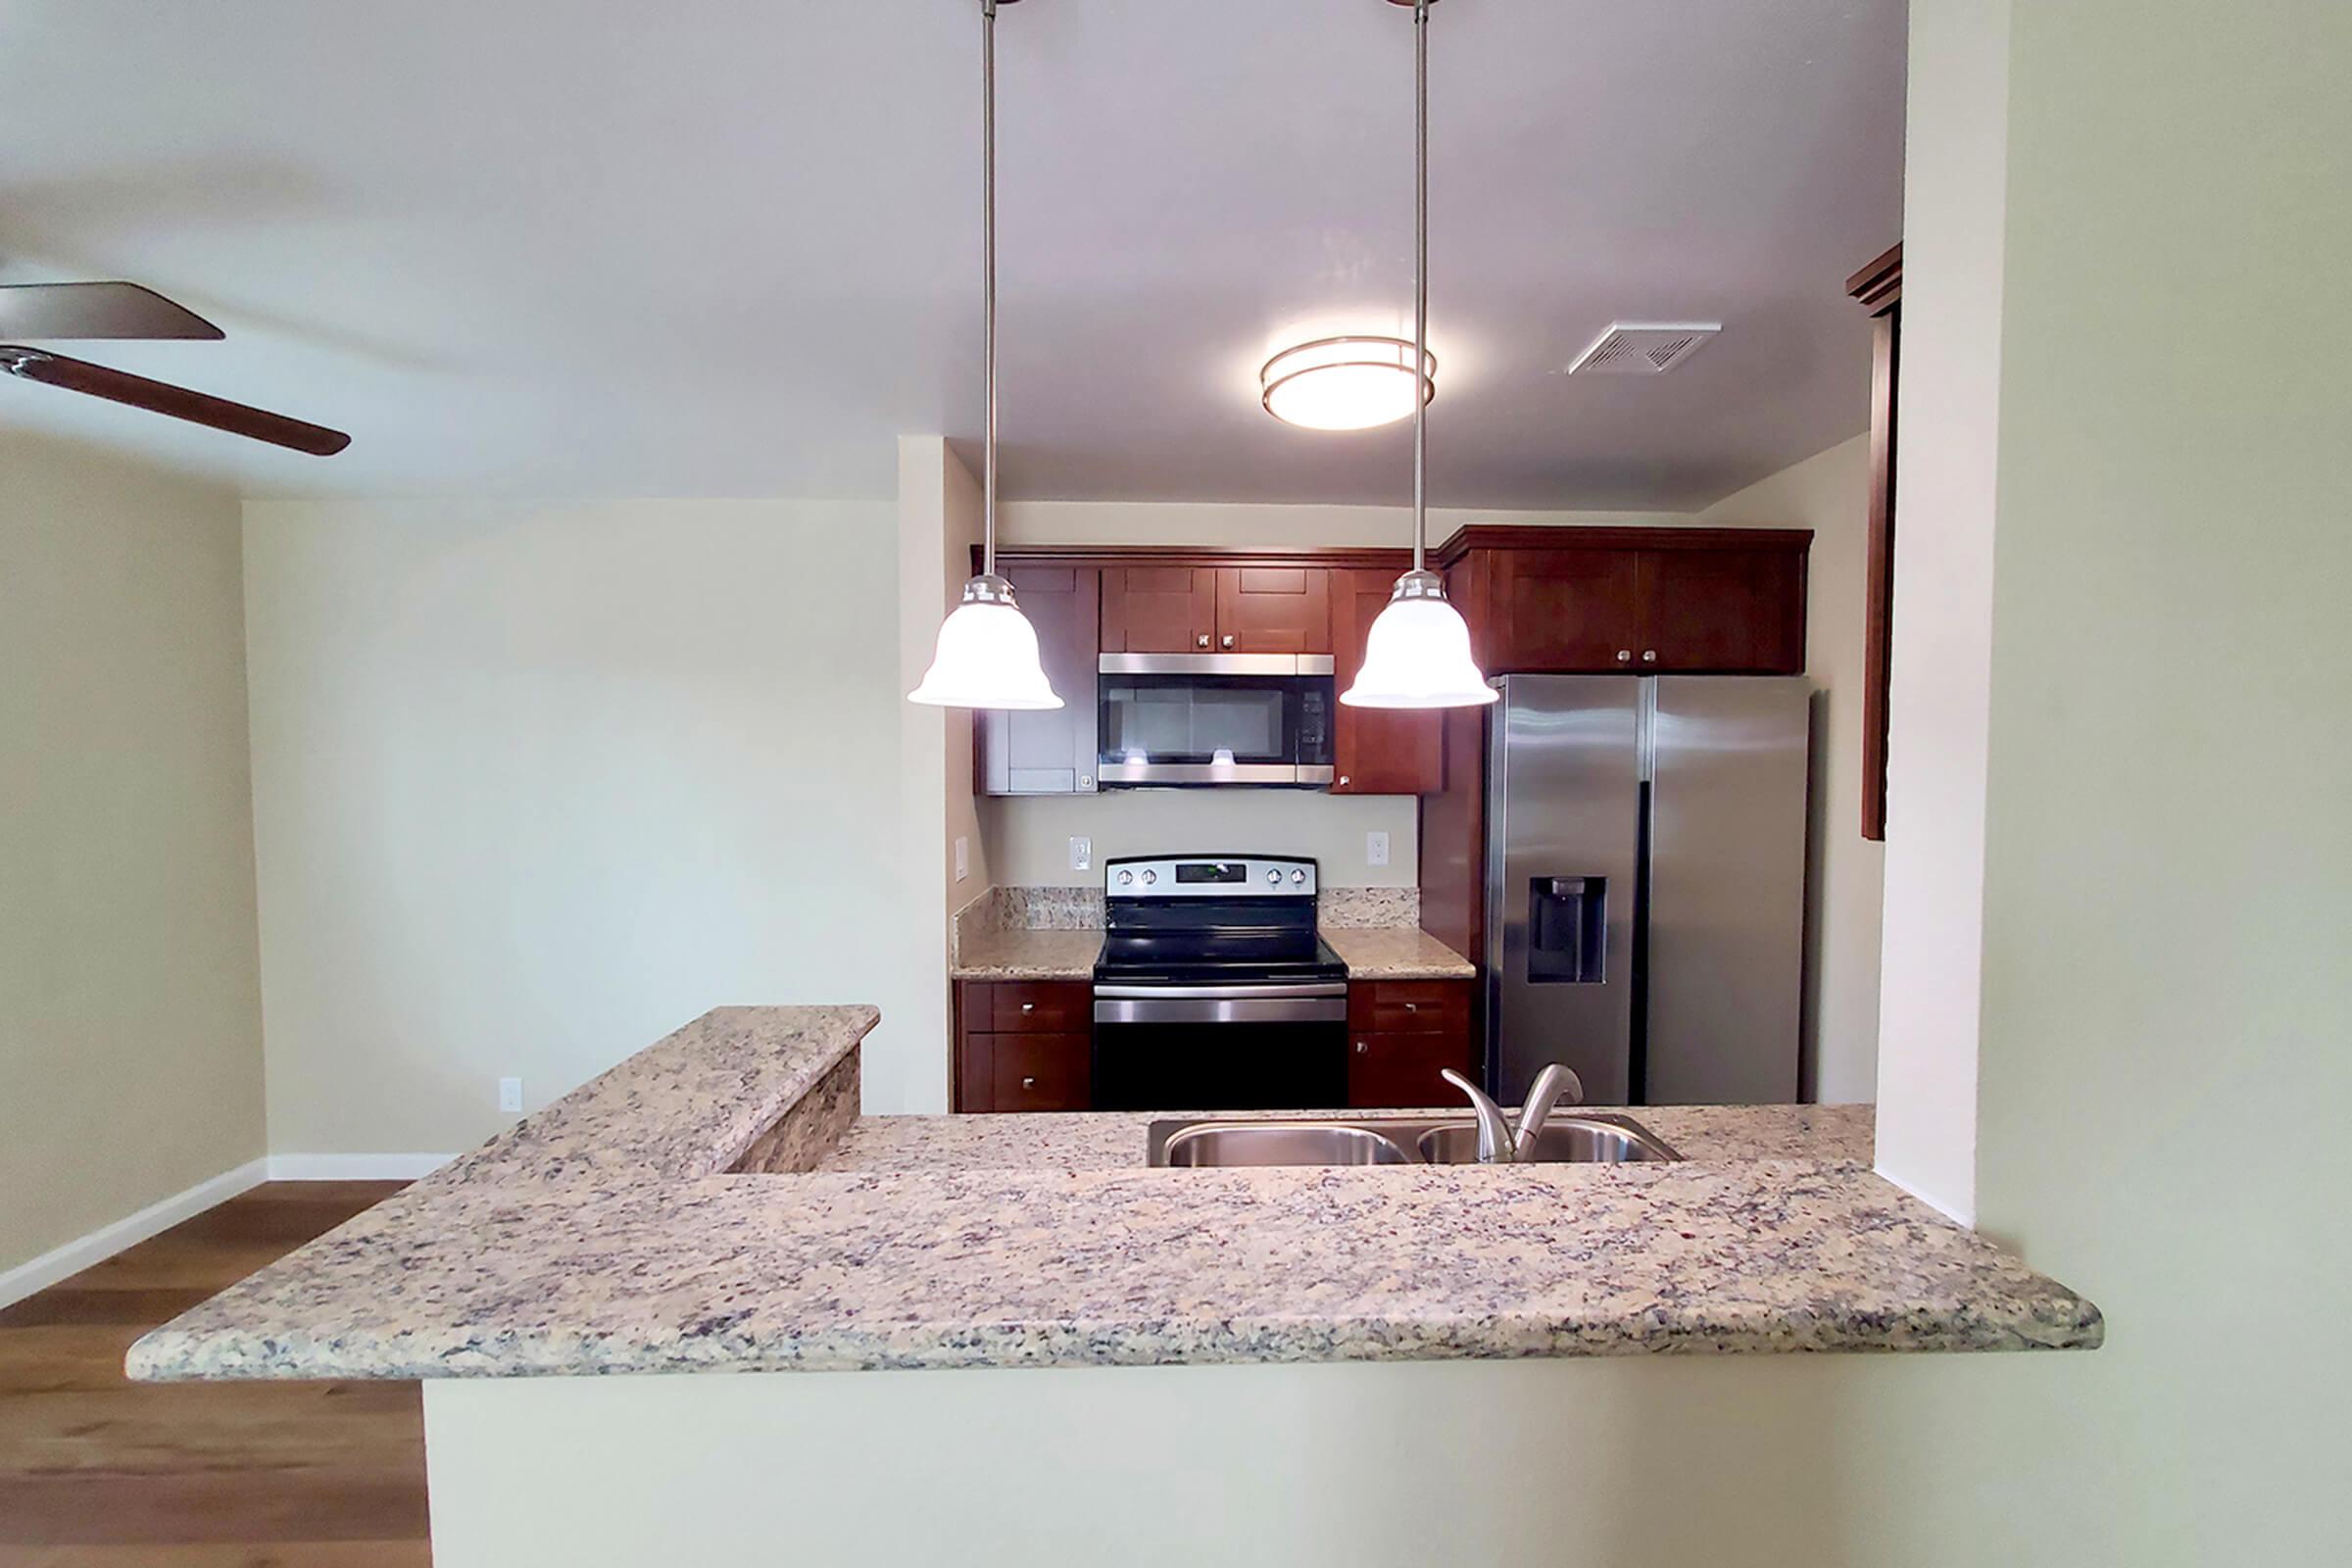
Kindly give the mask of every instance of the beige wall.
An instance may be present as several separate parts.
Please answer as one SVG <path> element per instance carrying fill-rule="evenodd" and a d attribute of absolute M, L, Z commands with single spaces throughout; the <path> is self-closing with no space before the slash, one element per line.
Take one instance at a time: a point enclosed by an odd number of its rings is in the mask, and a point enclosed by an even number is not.
<path fill-rule="evenodd" d="M 0 433 L 0 1271 L 262 1155 L 262 1056 L 236 500 L 224 491 L 36 437 Z"/>
<path fill-rule="evenodd" d="M 1860 837 L 1862 700 L 1865 642 L 1870 437 L 1864 433 L 1791 466 L 1706 509 L 1695 520 L 1706 524 L 1808 527 L 1815 533 L 1809 561 L 1806 667 L 1813 687 L 1802 1079 L 1809 1097 L 1829 1103 L 1873 1100 L 1877 1066 L 1883 846 Z"/>
<path fill-rule="evenodd" d="M 1306 855 L 1317 859 L 1324 886 L 1417 886 L 1417 800 L 1412 797 L 1342 796 L 1285 790 L 1111 791 L 1091 796 L 994 800 L 984 804 L 983 816 L 997 878 L 1007 886 L 1100 884 L 1105 857 L 1181 853 Z M 1072 834 L 1090 837 L 1095 868 L 1082 873 L 1069 868 L 1068 840 Z M 1377 868 L 1367 862 L 1366 833 L 1389 833 L 1390 862 Z"/>
<path fill-rule="evenodd" d="M 916 1028 L 932 982 L 906 962 L 917 907 L 937 907 L 909 891 L 901 764 L 902 709 L 895 509 L 888 503 L 645 501 L 564 505 L 258 502 L 247 504 L 247 606 L 270 1144 L 273 1152 L 430 1152 L 465 1148 L 500 1127 L 496 1080 L 517 1074 L 534 1108 L 710 1006 L 730 1002 L 877 1002 L 886 1015 L 865 1056 L 869 1108 L 916 1108 L 945 1073 L 944 1027 Z M 937 855 L 939 761 L 934 759 L 924 849 Z"/>
<path fill-rule="evenodd" d="M 2352 1551 L 2342 1462 L 2352 1447 L 2352 1350 L 2330 1325 L 2352 1276 L 2352 1144 L 2343 1127 L 2352 1093 L 2352 549 L 2351 317 L 2311 279 L 2352 249 L 2352 6 L 2268 3 L 2230 7 L 2080 0 L 2016 8 L 2012 26 L 1985 844 L 1977 1174 L 1979 1221 L 2100 1299 L 2115 1328 L 2082 1410 L 2103 1413 L 2098 1461 L 2132 1508 L 2141 1561 L 2342 1562 Z M 2027 1507 L 2059 1506 L 2064 1479 L 2038 1476 L 2019 1488 Z"/>
<path fill-rule="evenodd" d="M 1897 561 L 1892 610 L 1887 841 L 1885 856 L 1879 1071 L 1880 1169 L 1964 1222 L 1975 1215 L 1976 1103 L 1996 465 L 2003 421 L 1998 391 L 2003 335 L 2003 245 L 2009 159 L 2009 0 L 1918 8 L 1912 19 L 1907 135 L 1905 266 L 1898 417 Z"/>

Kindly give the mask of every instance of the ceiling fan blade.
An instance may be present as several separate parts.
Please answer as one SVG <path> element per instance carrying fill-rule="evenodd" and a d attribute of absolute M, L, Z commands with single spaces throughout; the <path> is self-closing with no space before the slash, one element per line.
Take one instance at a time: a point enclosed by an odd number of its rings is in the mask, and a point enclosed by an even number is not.
<path fill-rule="evenodd" d="M 208 320 L 152 290 L 128 281 L 0 285 L 0 339 L 59 340 L 64 339 L 221 339 L 224 332 Z"/>
<path fill-rule="evenodd" d="M 41 350 L 0 345 L 0 368 L 21 378 L 98 397 L 317 456 L 331 456 L 344 450 L 351 441 L 349 434 L 199 392 Z"/>

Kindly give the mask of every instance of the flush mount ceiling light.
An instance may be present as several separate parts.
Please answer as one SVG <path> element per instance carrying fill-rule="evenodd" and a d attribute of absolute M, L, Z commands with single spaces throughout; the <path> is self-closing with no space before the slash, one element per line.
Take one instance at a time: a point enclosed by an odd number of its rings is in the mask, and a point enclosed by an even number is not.
<path fill-rule="evenodd" d="M 1426 399 L 1414 402 L 1413 567 L 1396 581 L 1390 603 L 1372 622 L 1357 678 L 1338 700 L 1353 708 L 1437 709 L 1490 704 L 1497 699 L 1472 657 L 1466 622 L 1446 599 L 1442 577 L 1426 568 Z M 1430 0 L 1387 0 L 1413 6 L 1415 32 L 1416 182 L 1413 349 L 1427 363 L 1427 24 Z"/>
<path fill-rule="evenodd" d="M 994 28 L 997 7 L 1014 0 L 981 0 L 983 78 L 985 408 L 983 457 L 983 560 L 981 572 L 965 582 L 958 605 L 942 623 L 933 662 L 908 700 L 929 706 L 999 710 L 1054 710 L 1064 706 L 1043 671 L 1036 632 L 1018 609 L 1011 584 L 995 571 L 996 546 L 998 415 L 996 322 Z"/>
<path fill-rule="evenodd" d="M 1276 354 L 1260 368 L 1261 402 L 1268 413 L 1289 423 L 1314 429 L 1341 430 L 1367 428 L 1400 419 L 1413 413 L 1414 343 L 1396 337 L 1343 334 L 1302 343 Z M 1422 352 L 1421 401 L 1434 399 L 1435 356 Z"/>

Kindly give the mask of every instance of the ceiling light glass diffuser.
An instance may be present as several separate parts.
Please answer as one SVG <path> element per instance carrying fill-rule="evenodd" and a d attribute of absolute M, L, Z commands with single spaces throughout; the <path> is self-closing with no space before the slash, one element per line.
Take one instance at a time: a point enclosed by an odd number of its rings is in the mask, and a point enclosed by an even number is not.
<path fill-rule="evenodd" d="M 932 664 L 908 699 L 917 704 L 955 708 L 1016 710 L 1057 710 L 1064 706 L 1042 669 L 1039 638 L 1017 606 L 1011 583 L 996 572 L 998 437 L 994 39 L 997 6 L 1012 0 L 981 0 L 983 83 L 985 420 L 983 450 L 983 556 L 981 571 L 965 582 L 958 605 L 942 624 Z"/>
<path fill-rule="evenodd" d="M 1261 404 L 1276 417 L 1306 428 L 1338 430 L 1368 428 L 1406 417 L 1414 414 L 1414 345 L 1408 340 L 1384 336 L 1341 335 L 1301 343 L 1275 355 L 1261 368 Z M 1423 351 L 1419 386 L 1423 404 L 1434 398 L 1435 357 Z"/>
<path fill-rule="evenodd" d="M 1492 704 L 1498 699 L 1472 658 L 1467 625 L 1446 599 L 1442 577 L 1426 568 L 1426 400 L 1412 407 L 1414 422 L 1413 563 L 1369 629 L 1364 659 L 1356 678 L 1339 701 L 1353 708 L 1439 709 Z M 1412 0 L 1415 27 L 1416 168 L 1415 176 L 1414 347 L 1425 355 L 1427 338 L 1427 172 L 1428 169 L 1427 30 L 1429 0 Z"/>

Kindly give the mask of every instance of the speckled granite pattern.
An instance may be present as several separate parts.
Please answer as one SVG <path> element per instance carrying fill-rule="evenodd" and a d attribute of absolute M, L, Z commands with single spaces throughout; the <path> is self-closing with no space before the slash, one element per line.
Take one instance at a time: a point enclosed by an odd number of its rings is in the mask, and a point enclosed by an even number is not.
<path fill-rule="evenodd" d="M 1638 1111 L 1694 1159 L 1662 1165 L 1180 1170 L 1141 1169 L 1141 1117 L 894 1118 L 884 1132 L 928 1143 L 916 1168 L 716 1175 L 749 1153 L 790 1164 L 809 1153 L 815 1135 L 762 1138 L 799 1108 L 811 1130 L 839 1115 L 858 1043 L 878 1019 L 874 1008 L 724 1008 L 696 1021 L 489 1144 L 155 1331 L 132 1347 L 127 1367 L 139 1379 L 306 1379 L 1267 1361 L 1828 1349 L 1930 1350 L 2096 1347 L 2104 1333 L 2097 1308 L 1850 1161 L 1703 1157 L 1799 1148 L 1816 1155 L 1858 1134 L 1868 1114 L 1794 1107 Z M 983 1169 L 975 1152 L 1012 1123 L 1034 1140 L 1018 1168 Z"/>
<path fill-rule="evenodd" d="M 1006 981 L 1041 980 L 1090 980 L 1103 941 L 1102 929 L 1085 930 L 1005 930 L 964 935 L 960 940 L 958 955 L 951 966 L 952 979 Z"/>
<path fill-rule="evenodd" d="M 986 1169 L 1118 1170 L 1144 1163 L 1150 1123 L 1184 1112 L 1101 1112 L 860 1117 L 816 1168 L 828 1172 L 908 1172 Z M 1772 1159 L 1869 1163 L 1874 1155 L 1875 1106 L 1820 1105 L 1592 1107 L 1634 1117 L 1691 1161 L 1722 1163 Z M 1417 1117 L 1456 1113 L 1460 1107 L 1437 1106 L 1421 1110 L 1217 1112 L 1222 1120 L 1304 1115 L 1351 1119 L 1385 1116 Z"/>
<path fill-rule="evenodd" d="M 1336 954 L 1348 964 L 1350 979 L 1465 978 L 1476 976 L 1477 970 L 1468 959 L 1418 928 L 1342 928 L 1324 929 L 1321 934 Z"/>
<path fill-rule="evenodd" d="M 1318 894 L 1316 917 L 1319 928 L 1325 931 L 1344 928 L 1410 928 L 1419 925 L 1420 897 L 1418 887 L 1353 888 L 1322 888 Z"/>
<path fill-rule="evenodd" d="M 420 1188 L 484 1182 L 680 1178 L 726 1169 L 782 1120 L 850 1054 L 880 1017 L 871 1005 L 843 1006 L 721 1007 L 705 1014 L 426 1178 Z"/>
<path fill-rule="evenodd" d="M 2096 1308 L 1857 1165 L 1763 1162 L 1718 1165 L 817 1175 L 549 1187 L 485 1184 L 398 1197 L 139 1342 L 130 1362 L 137 1377 L 342 1378 L 1227 1362 L 1797 1350 L 1980 1350 L 2095 1347 L 2103 1332 Z"/>
<path fill-rule="evenodd" d="M 811 1171 L 837 1148 L 844 1133 L 858 1118 L 861 1089 L 860 1056 L 855 1050 L 830 1069 L 821 1080 L 772 1126 L 759 1136 L 728 1169 L 735 1173 L 792 1174 Z"/>

